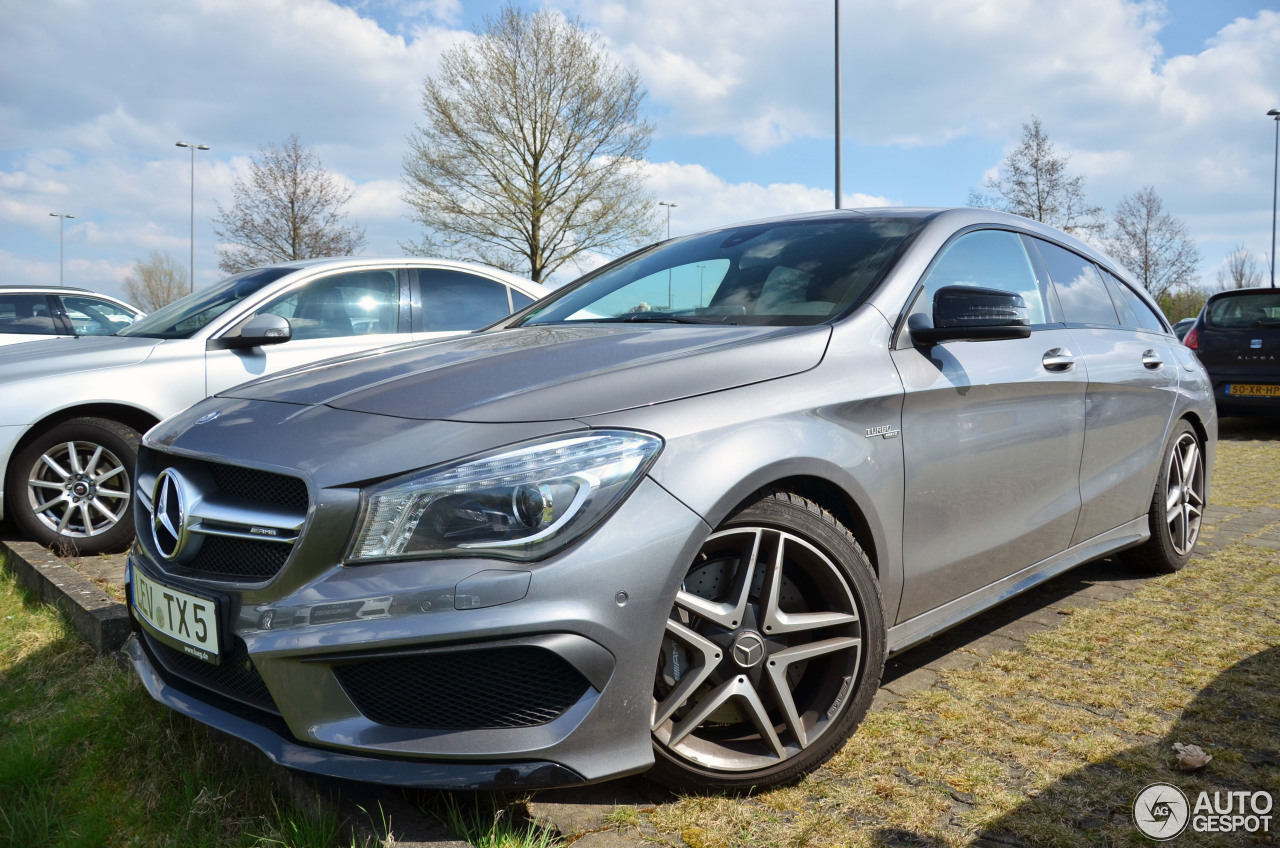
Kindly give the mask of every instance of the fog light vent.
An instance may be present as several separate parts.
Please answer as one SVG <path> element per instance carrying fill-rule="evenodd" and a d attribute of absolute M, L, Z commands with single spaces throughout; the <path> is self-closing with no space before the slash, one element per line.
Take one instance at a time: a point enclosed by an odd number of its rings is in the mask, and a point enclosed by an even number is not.
<path fill-rule="evenodd" d="M 590 685 L 574 667 L 552 651 L 532 646 L 505 647 L 359 660 L 335 666 L 334 674 L 361 713 L 378 724 L 407 728 L 460 730 L 532 727 L 553 721 L 581 698 Z"/>

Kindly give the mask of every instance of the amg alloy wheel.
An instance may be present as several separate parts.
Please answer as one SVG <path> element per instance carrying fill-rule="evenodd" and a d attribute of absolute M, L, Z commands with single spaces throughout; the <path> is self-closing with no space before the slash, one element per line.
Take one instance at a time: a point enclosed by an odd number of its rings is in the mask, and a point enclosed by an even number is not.
<path fill-rule="evenodd" d="M 656 760 L 653 778 L 674 788 L 695 791 L 734 791 L 779 784 L 799 778 L 830 757 L 853 731 L 865 713 L 879 681 L 884 659 L 884 625 L 878 588 L 868 559 L 848 531 L 813 503 L 785 492 L 768 492 L 735 515 L 707 539 L 676 596 L 657 663 L 651 726 Z"/>
<path fill-rule="evenodd" d="M 87 555 L 122 549 L 132 540 L 133 530 L 130 512 L 132 471 L 137 456 L 138 434 L 126 426 L 104 419 L 71 419 L 47 431 L 16 454 L 11 465 L 7 491 L 12 493 L 9 503 L 14 520 L 27 535 L 43 545 Z"/>
<path fill-rule="evenodd" d="M 1141 546 L 1126 553 L 1126 557 L 1135 564 L 1155 572 L 1168 573 L 1181 569 L 1189 560 L 1198 539 L 1205 506 L 1206 484 L 1203 449 L 1195 430 L 1184 419 L 1175 426 L 1163 456 L 1160 475 L 1153 496 L 1148 515 L 1151 538 Z"/>

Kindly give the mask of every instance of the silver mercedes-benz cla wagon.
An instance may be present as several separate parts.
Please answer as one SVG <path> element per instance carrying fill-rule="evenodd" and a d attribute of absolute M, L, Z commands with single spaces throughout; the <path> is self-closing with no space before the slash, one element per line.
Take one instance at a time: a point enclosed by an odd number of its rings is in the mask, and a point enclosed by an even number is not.
<path fill-rule="evenodd" d="M 129 603 L 137 628 L 126 649 L 151 695 L 180 712 L 254 743 L 276 762 L 296 769 L 387 783 L 437 787 L 530 787 L 596 781 L 643 771 L 677 789 L 733 791 L 791 781 L 828 759 L 855 730 L 876 690 L 886 655 L 904 649 L 1071 567 L 1116 552 L 1156 572 L 1181 568 L 1196 545 L 1215 450 L 1216 418 L 1208 378 L 1147 295 L 1107 258 L 1065 234 L 1018 217 L 977 210 L 874 209 L 778 218 L 670 240 L 620 259 L 481 333 L 333 359 L 227 390 L 158 425 L 144 437 L 136 474 L 137 543 L 130 557 Z"/>

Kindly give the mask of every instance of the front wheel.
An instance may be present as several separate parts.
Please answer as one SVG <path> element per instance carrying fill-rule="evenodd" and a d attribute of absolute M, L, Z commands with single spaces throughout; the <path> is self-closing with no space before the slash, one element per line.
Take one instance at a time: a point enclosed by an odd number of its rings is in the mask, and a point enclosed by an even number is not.
<path fill-rule="evenodd" d="M 879 588 L 868 558 L 849 531 L 814 503 L 789 493 L 769 490 L 734 515 L 706 540 L 677 593 L 656 664 L 651 725 L 655 759 L 652 778 L 674 789 L 689 791 L 742 791 L 792 782 L 826 761 L 852 733 L 868 709 L 879 682 L 885 656 L 885 630 Z"/>
<path fill-rule="evenodd" d="M 16 453 L 10 463 L 6 491 L 6 510 L 26 536 L 55 551 L 85 555 L 92 555 L 125 549 L 134 537 L 130 511 L 132 478 L 140 436 L 135 430 L 117 422 L 98 418 L 72 419 L 49 429 Z"/>
<path fill-rule="evenodd" d="M 1206 485 L 1203 449 L 1198 436 L 1189 423 L 1182 419 L 1175 427 L 1163 455 L 1160 473 L 1149 509 L 1148 519 L 1151 536 L 1144 544 L 1125 553 L 1125 559 L 1140 567 L 1158 573 L 1171 573 L 1179 570 L 1189 561 L 1199 536 L 1205 502 Z"/>

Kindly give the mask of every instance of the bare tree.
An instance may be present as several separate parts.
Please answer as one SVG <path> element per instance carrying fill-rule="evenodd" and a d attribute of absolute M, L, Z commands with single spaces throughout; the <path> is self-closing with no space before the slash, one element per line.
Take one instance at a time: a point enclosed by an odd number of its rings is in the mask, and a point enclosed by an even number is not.
<path fill-rule="evenodd" d="M 438 76 L 425 80 L 422 101 L 426 122 L 417 128 L 403 161 L 405 200 L 412 208 L 411 217 L 427 229 L 424 240 L 405 249 L 439 252 L 520 272 L 539 282 L 583 252 L 613 252 L 658 236 L 654 199 L 647 193 L 640 168 L 653 128 L 640 117 L 645 91 L 635 71 L 615 63 L 597 37 L 550 8 L 529 14 L 507 4 L 494 18 L 486 16 L 474 39 L 442 54 Z"/>
<path fill-rule="evenodd" d="M 294 132 L 281 146 L 270 145 L 259 148 L 259 155 L 252 157 L 248 180 L 237 178 L 233 186 L 234 203 L 229 210 L 217 205 L 217 216 L 213 220 L 213 230 L 230 246 L 218 246 L 219 268 L 226 273 L 235 273 L 253 267 L 289 260 L 346 255 L 358 252 L 365 245 L 364 229 L 346 223 L 344 208 L 354 193 L 337 178 L 326 171 L 312 149 L 302 145 Z"/>
<path fill-rule="evenodd" d="M 997 177 L 988 178 L 983 185 L 988 192 L 970 191 L 969 205 L 1009 212 L 1056 227 L 1073 234 L 1080 235 L 1101 230 L 1103 226 L 1098 218 L 1103 209 L 1088 204 L 1085 197 L 1083 176 L 1068 177 L 1066 168 L 1070 160 L 1069 155 L 1058 155 L 1043 129 L 1040 119 L 1032 115 L 1031 121 L 1024 124 L 1021 142 L 1002 160 Z"/>
<path fill-rule="evenodd" d="M 146 312 L 152 312 L 178 299 L 188 292 L 188 268 L 168 253 L 153 251 L 145 261 L 137 260 L 123 282 L 123 290 L 127 300 Z"/>
<path fill-rule="evenodd" d="M 1175 289 L 1194 284 L 1201 254 L 1181 220 L 1164 211 L 1162 200 L 1153 186 L 1146 186 L 1123 198 L 1118 204 L 1104 240 L 1106 250 L 1131 272 L 1153 297 L 1158 298 Z"/>
<path fill-rule="evenodd" d="M 1263 285 L 1263 276 L 1253 255 L 1248 250 L 1244 244 L 1240 243 L 1227 258 L 1226 265 L 1218 270 L 1217 275 L 1218 288 L 1222 290 L 1258 287 Z"/>

